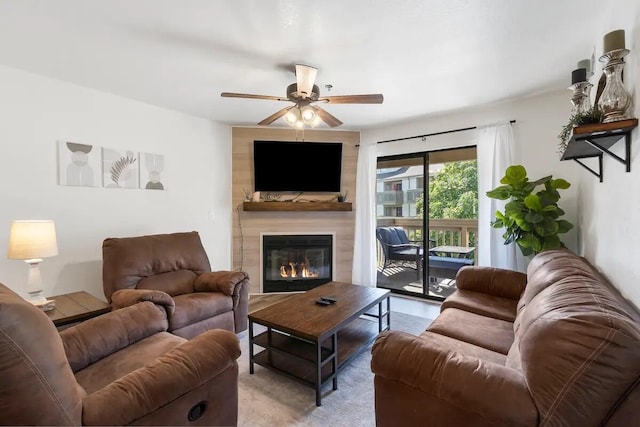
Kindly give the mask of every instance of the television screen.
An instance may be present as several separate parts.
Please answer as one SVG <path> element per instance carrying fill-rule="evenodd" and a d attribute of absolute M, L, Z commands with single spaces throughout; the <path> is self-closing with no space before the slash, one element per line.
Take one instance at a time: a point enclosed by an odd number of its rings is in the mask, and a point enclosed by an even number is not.
<path fill-rule="evenodd" d="M 342 143 L 321 143 L 277 141 L 254 141 L 254 183 L 255 191 L 308 192 L 340 192 L 341 187 Z"/>

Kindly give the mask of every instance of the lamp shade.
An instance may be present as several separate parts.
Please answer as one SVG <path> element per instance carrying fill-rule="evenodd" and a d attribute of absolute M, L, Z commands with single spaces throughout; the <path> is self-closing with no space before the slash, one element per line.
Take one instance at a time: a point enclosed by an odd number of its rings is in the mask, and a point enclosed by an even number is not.
<path fill-rule="evenodd" d="M 9 240 L 8 259 L 37 259 L 56 256 L 58 252 L 55 228 L 55 223 L 51 220 L 17 220 L 12 221 Z"/>

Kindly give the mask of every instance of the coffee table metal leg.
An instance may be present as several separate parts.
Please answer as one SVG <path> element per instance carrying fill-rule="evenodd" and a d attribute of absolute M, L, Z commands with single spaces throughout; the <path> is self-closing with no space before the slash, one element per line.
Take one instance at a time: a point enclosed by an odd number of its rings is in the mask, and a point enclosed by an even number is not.
<path fill-rule="evenodd" d="M 254 354 L 253 343 L 254 339 L 253 332 L 253 323 L 250 319 L 249 321 L 249 325 L 248 329 L 249 337 L 249 354 L 250 370 L 250 374 L 254 374 Z"/>
<path fill-rule="evenodd" d="M 387 296 L 386 300 L 387 316 L 387 329 L 390 329 L 391 321 L 390 299 L 390 296 Z"/>
<path fill-rule="evenodd" d="M 316 348 L 316 380 L 315 384 L 316 398 L 316 406 L 321 406 L 321 343 L 317 340 L 315 344 Z"/>
<path fill-rule="evenodd" d="M 267 336 L 268 342 L 267 353 L 268 359 L 268 363 L 271 364 L 273 363 L 272 357 L 272 353 L 271 349 L 273 348 L 272 345 L 272 328 L 268 326 Z"/>
<path fill-rule="evenodd" d="M 333 390 L 337 390 L 338 388 L 337 375 L 338 364 L 337 366 L 337 350 L 338 352 L 337 345 L 338 347 L 337 338 L 337 333 L 332 334 L 332 348 L 333 352 L 332 367 L 332 371 L 334 376 L 333 379 Z"/>

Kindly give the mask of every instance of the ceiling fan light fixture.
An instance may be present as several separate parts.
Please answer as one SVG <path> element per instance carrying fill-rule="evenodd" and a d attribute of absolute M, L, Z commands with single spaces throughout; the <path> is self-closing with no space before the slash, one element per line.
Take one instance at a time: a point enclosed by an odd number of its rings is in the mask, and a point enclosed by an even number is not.
<path fill-rule="evenodd" d="M 290 125 L 295 125 L 301 118 L 300 114 L 300 110 L 297 108 L 291 108 L 284 116 L 285 121 Z"/>
<path fill-rule="evenodd" d="M 311 120 L 309 125 L 311 128 L 315 128 L 317 126 L 322 123 L 322 119 L 314 112 L 314 118 Z"/>
<path fill-rule="evenodd" d="M 309 124 L 315 119 L 316 115 L 315 111 L 314 110 L 311 106 L 308 105 L 301 108 L 300 111 L 302 119 L 305 123 Z"/>

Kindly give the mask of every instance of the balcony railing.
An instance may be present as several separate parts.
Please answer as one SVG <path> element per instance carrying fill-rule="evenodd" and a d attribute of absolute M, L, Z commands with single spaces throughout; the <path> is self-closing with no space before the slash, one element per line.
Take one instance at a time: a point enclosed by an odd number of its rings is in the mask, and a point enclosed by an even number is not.
<path fill-rule="evenodd" d="M 394 191 L 382 191 L 376 193 L 376 200 L 378 205 L 391 205 L 395 206 L 405 204 L 411 204 L 415 203 L 418 198 L 424 193 L 424 189 L 410 189 L 412 190 Z"/>
<path fill-rule="evenodd" d="M 429 234 L 430 246 L 452 245 L 459 246 L 472 246 L 477 247 L 474 256 L 477 260 L 477 248 L 478 244 L 477 233 L 477 219 L 429 219 Z M 406 230 L 410 240 L 422 240 L 423 219 L 419 218 L 385 217 L 377 217 L 377 226 L 396 226 L 404 228 Z M 378 262 L 380 263 L 384 258 L 378 243 Z"/>
<path fill-rule="evenodd" d="M 384 191 L 382 192 L 377 192 L 376 197 L 377 204 L 382 205 L 403 205 L 403 196 L 402 191 Z"/>
<path fill-rule="evenodd" d="M 410 189 L 412 190 L 407 190 L 403 191 L 403 197 L 404 203 L 415 203 L 418 198 L 424 194 L 424 190 L 422 189 Z"/>

